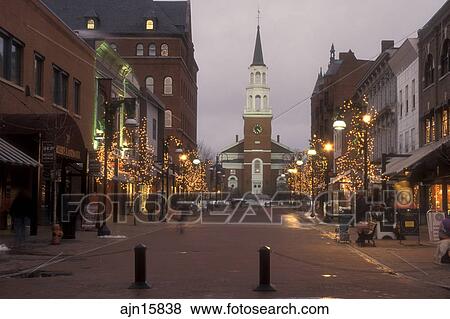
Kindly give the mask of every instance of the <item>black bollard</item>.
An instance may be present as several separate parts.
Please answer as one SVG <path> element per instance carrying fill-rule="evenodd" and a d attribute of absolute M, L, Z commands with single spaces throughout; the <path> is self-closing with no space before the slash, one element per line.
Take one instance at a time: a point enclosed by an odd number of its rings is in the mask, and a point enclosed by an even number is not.
<path fill-rule="evenodd" d="M 146 246 L 142 244 L 138 244 L 134 249 L 135 255 L 135 282 L 128 288 L 133 289 L 150 289 L 151 285 L 146 281 L 146 252 L 147 248 Z"/>
<path fill-rule="evenodd" d="M 276 289 L 271 285 L 270 278 L 270 247 L 266 246 L 259 248 L 260 262 L 260 273 L 259 286 L 254 290 L 257 291 L 265 291 L 267 292 L 272 291 L 276 291 Z"/>

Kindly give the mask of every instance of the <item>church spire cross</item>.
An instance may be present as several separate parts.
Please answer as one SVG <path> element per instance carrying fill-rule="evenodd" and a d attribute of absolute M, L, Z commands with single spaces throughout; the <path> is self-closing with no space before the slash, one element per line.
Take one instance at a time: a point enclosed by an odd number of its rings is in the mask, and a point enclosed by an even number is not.
<path fill-rule="evenodd" d="M 257 35 L 256 40 L 254 53 L 253 60 L 251 66 L 265 66 L 264 60 L 263 58 L 263 54 L 261 41 L 260 30 L 259 19 L 260 21 L 260 11 L 258 8 L 258 18 Z"/>

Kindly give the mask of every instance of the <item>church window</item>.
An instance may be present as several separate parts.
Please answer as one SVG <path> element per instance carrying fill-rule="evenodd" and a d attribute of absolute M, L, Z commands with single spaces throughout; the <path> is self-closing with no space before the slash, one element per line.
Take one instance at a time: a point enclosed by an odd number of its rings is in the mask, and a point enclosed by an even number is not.
<path fill-rule="evenodd" d="M 89 30 L 94 30 L 96 26 L 95 25 L 95 20 L 93 19 L 88 19 L 87 21 L 86 28 Z"/>
<path fill-rule="evenodd" d="M 173 93 L 173 81 L 171 77 L 166 77 L 164 80 L 164 94 L 167 95 L 172 95 Z"/>
<path fill-rule="evenodd" d="M 256 84 L 261 84 L 261 74 L 260 72 L 256 72 L 256 80 L 255 78 Z"/>
<path fill-rule="evenodd" d="M 172 127 L 172 111 L 170 110 L 166 110 L 165 113 L 165 127 L 168 128 Z"/>
<path fill-rule="evenodd" d="M 261 174 L 262 172 L 262 160 L 260 159 L 255 159 L 253 162 L 253 173 L 256 174 Z"/>
<path fill-rule="evenodd" d="M 260 111 L 261 109 L 261 96 L 257 95 L 255 98 L 255 109 L 256 111 Z"/>
<path fill-rule="evenodd" d="M 250 75 L 250 84 L 254 84 L 254 74 L 253 71 Z"/>
<path fill-rule="evenodd" d="M 146 30 L 153 30 L 154 28 L 154 21 L 152 19 L 148 19 L 146 22 Z"/>
<path fill-rule="evenodd" d="M 146 87 L 150 92 L 154 93 L 154 78 L 150 76 L 149 75 L 146 79 Z"/>
<path fill-rule="evenodd" d="M 263 97 L 263 102 L 262 104 L 263 108 L 269 107 L 268 106 L 268 99 L 266 95 Z"/>
<path fill-rule="evenodd" d="M 267 79 L 266 78 L 266 73 L 263 73 L 262 76 L 262 83 L 265 84 L 266 84 Z"/>
<path fill-rule="evenodd" d="M 161 47 L 161 56 L 169 56 L 169 48 L 167 44 L 162 44 Z"/>
<path fill-rule="evenodd" d="M 252 101 L 253 103 L 252 98 L 251 94 L 248 98 L 248 108 L 250 108 L 251 110 L 252 106 Z"/>
<path fill-rule="evenodd" d="M 143 56 L 144 54 L 144 47 L 142 43 L 138 43 L 140 44 L 137 44 L 136 49 L 136 55 L 139 56 Z"/>
<path fill-rule="evenodd" d="M 148 51 L 148 55 L 151 56 L 156 56 L 156 45 L 153 43 L 152 42 L 149 46 Z"/>

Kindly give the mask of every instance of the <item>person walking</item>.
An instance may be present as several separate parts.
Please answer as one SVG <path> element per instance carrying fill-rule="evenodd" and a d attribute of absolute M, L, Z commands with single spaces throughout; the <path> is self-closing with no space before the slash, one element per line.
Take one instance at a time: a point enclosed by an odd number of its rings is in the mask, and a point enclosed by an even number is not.
<path fill-rule="evenodd" d="M 438 244 L 435 255 L 436 262 L 439 264 L 449 264 L 450 262 L 450 216 L 446 216 L 442 221 L 439 230 L 439 237 L 440 241 Z"/>
<path fill-rule="evenodd" d="M 26 231 L 26 227 L 29 223 L 33 208 L 32 200 L 29 194 L 25 190 L 21 190 L 17 195 L 12 203 L 10 210 L 10 214 L 12 218 L 13 222 L 16 240 L 16 245 L 21 246 L 25 241 L 27 236 Z"/>

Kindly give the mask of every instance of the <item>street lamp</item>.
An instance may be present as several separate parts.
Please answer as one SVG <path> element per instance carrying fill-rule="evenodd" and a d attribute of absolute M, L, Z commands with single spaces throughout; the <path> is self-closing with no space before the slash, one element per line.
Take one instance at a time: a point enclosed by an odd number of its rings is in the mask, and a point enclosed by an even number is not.
<path fill-rule="evenodd" d="M 362 118 L 364 125 L 364 142 L 363 146 L 364 160 L 364 176 L 363 185 L 364 191 L 367 191 L 368 187 L 368 133 L 369 125 L 372 119 L 371 115 L 369 114 L 364 114 Z"/>
<path fill-rule="evenodd" d="M 314 149 L 312 148 L 308 150 L 307 153 L 308 156 L 313 156 L 317 155 L 317 151 Z"/>
<path fill-rule="evenodd" d="M 311 194 L 313 198 L 314 196 L 314 161 L 315 160 L 311 159 Z M 308 156 L 312 157 L 311 158 L 317 155 L 317 151 L 313 148 L 312 148 L 307 151 Z"/>
<path fill-rule="evenodd" d="M 300 160 L 300 159 L 296 161 L 296 165 L 298 166 L 302 166 L 304 164 L 303 160 Z"/>
<path fill-rule="evenodd" d="M 337 131 L 341 131 L 345 129 L 346 128 L 346 124 L 345 121 L 341 120 L 335 120 L 333 124 L 333 128 Z"/>
<path fill-rule="evenodd" d="M 333 144 L 329 143 L 326 143 L 324 146 L 324 151 L 329 153 L 329 152 L 333 151 Z"/>

